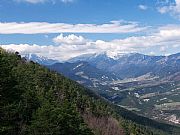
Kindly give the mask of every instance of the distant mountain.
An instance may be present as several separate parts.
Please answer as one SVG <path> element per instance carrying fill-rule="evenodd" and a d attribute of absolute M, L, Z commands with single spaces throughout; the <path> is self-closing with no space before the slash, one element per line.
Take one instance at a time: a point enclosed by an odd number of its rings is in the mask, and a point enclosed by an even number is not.
<path fill-rule="evenodd" d="M 65 62 L 67 63 L 56 63 L 52 65 L 47 66 L 49 69 L 54 70 L 82 84 L 90 85 L 93 86 L 99 83 L 104 83 L 108 81 L 110 81 L 119 80 L 120 78 L 111 73 L 105 72 L 91 65 L 88 62 L 78 61 L 74 63 Z"/>
<path fill-rule="evenodd" d="M 137 53 L 126 54 L 120 55 L 117 57 L 113 58 L 107 55 L 107 53 L 104 53 L 100 54 L 89 54 L 83 55 L 73 58 L 68 61 L 72 62 L 81 61 L 85 61 L 99 69 L 100 69 L 106 72 L 115 73 L 117 77 L 124 78 L 128 78 L 137 77 L 150 73 L 154 75 L 157 75 L 162 77 L 168 75 L 173 74 L 180 71 L 180 53 L 175 54 L 168 56 L 150 56 Z"/>
<path fill-rule="evenodd" d="M 96 79 L 99 81 L 110 81 L 114 79 L 115 80 L 122 78 L 122 79 L 129 78 L 134 78 L 149 74 L 153 76 L 158 76 L 161 78 L 169 76 L 172 76 L 178 72 L 180 72 L 180 53 L 175 54 L 168 56 L 150 56 L 142 54 L 136 53 L 125 54 L 109 55 L 108 53 L 104 52 L 105 53 L 91 54 L 86 54 L 75 57 L 71 59 L 64 63 L 59 64 L 55 64 L 55 63 L 59 63 L 59 61 L 47 58 L 42 56 L 38 56 L 34 54 L 29 54 L 25 55 L 26 60 L 31 60 L 38 63 L 42 65 L 52 65 L 51 68 L 57 70 L 66 76 L 74 80 L 78 81 L 82 83 L 93 84 L 92 82 L 97 82 Z M 83 62 L 83 66 L 78 67 L 76 70 L 72 70 L 74 69 Z M 62 65 L 60 66 L 57 65 Z"/>
<path fill-rule="evenodd" d="M 99 69 L 103 69 L 103 70 L 107 71 L 107 69 L 111 68 L 111 66 L 116 64 L 117 62 L 116 60 L 108 56 L 107 53 L 103 52 L 105 53 L 101 53 L 97 54 L 96 53 L 92 54 L 87 54 L 78 56 L 67 61 L 71 62 L 84 61 L 85 61 L 89 63 Z"/>
<path fill-rule="evenodd" d="M 30 53 L 23 56 L 24 57 L 29 61 L 32 61 L 38 63 L 42 65 L 51 65 L 55 63 L 60 62 L 58 60 L 50 59 L 46 57 L 35 55 L 37 54 L 32 54 Z"/>
<path fill-rule="evenodd" d="M 163 56 L 150 56 L 137 53 L 131 53 L 133 54 L 128 54 L 123 56 L 118 59 L 116 64 L 111 66 L 111 68 L 107 71 L 115 72 L 117 75 L 122 77 L 123 78 L 129 78 L 136 77 L 149 73 L 151 73 L 155 66 L 156 66 L 156 62 L 165 57 Z"/>
<path fill-rule="evenodd" d="M 180 53 L 176 53 L 178 54 L 174 54 L 169 56 L 164 57 L 160 60 L 156 62 L 156 66 L 153 71 L 154 71 L 154 73 L 159 75 L 162 76 L 160 75 L 166 76 L 174 74 L 178 72 L 180 72 Z"/>

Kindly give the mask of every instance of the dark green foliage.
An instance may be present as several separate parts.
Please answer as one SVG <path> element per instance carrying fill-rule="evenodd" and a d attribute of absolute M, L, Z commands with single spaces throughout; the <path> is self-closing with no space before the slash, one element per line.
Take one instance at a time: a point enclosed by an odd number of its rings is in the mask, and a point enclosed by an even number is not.
<path fill-rule="evenodd" d="M 31 124 L 29 127 L 29 133 L 32 134 L 30 133 L 36 134 L 47 133 L 55 135 L 74 135 L 72 134 L 79 135 L 85 135 L 92 134 L 90 131 L 83 122 L 83 120 L 79 115 L 75 109 L 75 107 L 71 107 L 73 106 L 68 102 L 58 106 L 54 106 L 50 104 L 52 103 L 45 102 L 45 104 L 40 107 L 34 114 L 32 118 Z"/>
<path fill-rule="evenodd" d="M 2 50 L 0 56 L 0 106 L 0 134 L 39 134 L 58 134 L 65 135 L 69 134 L 73 135 L 88 135 L 93 133 L 87 126 L 78 112 L 75 104 L 65 100 L 70 100 L 71 95 L 70 94 L 71 91 L 68 92 L 70 86 L 66 84 L 69 82 L 65 78 L 61 78 L 56 74 L 52 74 L 46 69 L 34 63 L 30 62 L 22 61 L 18 54 L 18 53 L 13 54 L 7 53 Z M 59 100 L 60 97 L 56 97 L 58 92 L 60 95 L 62 100 Z"/>

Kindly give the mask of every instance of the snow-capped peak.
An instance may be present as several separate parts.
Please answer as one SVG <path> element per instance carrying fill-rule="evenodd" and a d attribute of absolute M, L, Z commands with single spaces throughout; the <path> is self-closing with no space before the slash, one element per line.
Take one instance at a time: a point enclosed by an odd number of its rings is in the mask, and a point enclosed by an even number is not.
<path fill-rule="evenodd" d="M 95 53 L 92 55 L 91 56 L 91 57 L 95 57 L 93 58 L 100 56 L 104 56 L 108 58 L 112 58 L 112 59 L 116 60 L 123 56 L 127 54 L 128 53 L 121 52 L 109 51 L 105 51 L 103 52 Z"/>
<path fill-rule="evenodd" d="M 111 51 L 107 51 L 106 53 L 107 57 L 111 58 L 115 60 L 116 60 L 125 55 L 126 54 L 128 53 L 121 52 L 117 52 L 113 51 L 115 52 Z"/>
<path fill-rule="evenodd" d="M 29 53 L 27 54 L 22 54 L 22 57 L 25 57 L 29 62 L 31 60 L 40 64 L 45 65 L 49 65 L 60 62 L 58 60 L 50 59 L 46 57 L 37 55 L 35 54 Z"/>
<path fill-rule="evenodd" d="M 104 58 L 108 59 L 112 59 L 117 60 L 123 56 L 127 54 L 128 53 L 123 52 L 109 51 L 103 51 L 105 52 L 100 52 L 85 54 L 72 58 L 68 60 L 69 62 L 82 61 L 87 61 L 98 58 L 103 58 L 104 60 Z"/>

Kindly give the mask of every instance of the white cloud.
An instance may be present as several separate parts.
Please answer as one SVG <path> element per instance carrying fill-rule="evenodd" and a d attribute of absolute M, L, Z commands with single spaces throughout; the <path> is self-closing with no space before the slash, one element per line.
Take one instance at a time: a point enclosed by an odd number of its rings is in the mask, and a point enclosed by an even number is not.
<path fill-rule="evenodd" d="M 15 0 L 13 1 L 20 2 L 25 2 L 33 4 L 42 3 L 47 2 L 47 0 Z"/>
<path fill-rule="evenodd" d="M 93 53 L 107 52 L 112 53 L 122 53 L 127 52 L 125 53 L 135 52 L 152 54 L 156 54 L 158 50 L 159 54 L 167 53 L 178 52 L 180 51 L 180 25 L 169 25 L 162 27 L 158 28 L 158 31 L 150 35 L 138 36 L 129 37 L 122 39 L 118 39 L 110 41 L 105 41 L 101 40 L 93 41 L 83 38 L 85 37 L 73 35 L 65 36 L 62 35 L 58 36 L 58 42 L 56 42 L 60 44 L 55 46 L 51 45 L 47 46 L 33 45 L 23 44 L 17 45 L 13 44 L 7 45 L 2 45 L 3 48 L 8 49 L 13 49 L 22 53 L 33 53 L 51 58 L 57 59 L 60 60 L 66 60 L 72 57 L 74 57 L 82 54 Z"/>
<path fill-rule="evenodd" d="M 87 41 L 88 43 L 88 40 L 81 36 L 77 36 L 73 34 L 67 36 L 63 36 L 63 34 L 60 34 L 60 35 L 54 38 L 53 37 L 53 41 L 57 44 L 65 44 L 69 45 L 67 44 L 72 45 L 81 45 L 86 44 Z"/>
<path fill-rule="evenodd" d="M 139 5 L 138 8 L 142 10 L 147 10 L 149 8 L 145 5 Z"/>
<path fill-rule="evenodd" d="M 76 24 L 58 23 L 54 23 L 40 22 L 18 23 L 14 22 L 8 23 L 0 23 L 0 34 L 30 34 L 49 33 L 132 33 L 144 31 L 149 27 L 143 27 L 139 26 L 139 24 L 135 22 L 117 21 L 111 21 L 110 23 L 100 24 Z"/>
<path fill-rule="evenodd" d="M 180 44 L 176 44 L 172 46 L 174 47 L 172 48 L 180 48 Z"/>
<path fill-rule="evenodd" d="M 163 46 L 159 48 L 161 49 L 160 50 L 161 52 L 165 52 L 168 47 L 164 46 Z"/>
<path fill-rule="evenodd" d="M 159 8 L 157 8 L 160 13 L 163 14 L 168 13 L 173 16 L 179 19 L 180 19 L 180 0 L 176 0 L 172 1 L 168 0 L 161 0 L 161 2 L 160 6 L 157 7 Z"/>
<path fill-rule="evenodd" d="M 15 0 L 13 1 L 20 2 L 25 2 L 33 4 L 41 3 L 50 2 L 54 3 L 59 1 L 60 2 L 67 3 L 75 1 L 73 0 Z"/>
<path fill-rule="evenodd" d="M 21 22 L 22 23 L 12 22 L 4 23 L 0 22 L 0 34 L 30 34 L 49 33 L 131 33 L 144 31 L 149 27 L 144 27 L 135 22 L 117 21 L 111 21 L 110 23 L 100 24 L 74 24 L 60 23 L 56 23 L 38 22 L 31 22 L 27 23 Z"/>
<path fill-rule="evenodd" d="M 17 44 L 19 45 L 13 44 L 9 44 L 11 45 L 0 45 L 3 48 L 9 50 L 14 50 L 20 52 L 23 56 L 23 54 L 32 53 L 43 56 L 54 59 L 61 60 L 66 60 L 72 57 L 77 56 L 84 53 L 89 53 L 96 52 L 97 48 L 94 46 L 96 48 L 91 47 L 91 45 L 89 44 L 80 47 L 77 45 L 63 45 L 55 46 L 51 45 L 47 46 L 42 46 L 34 44 L 35 45 L 23 44 Z"/>

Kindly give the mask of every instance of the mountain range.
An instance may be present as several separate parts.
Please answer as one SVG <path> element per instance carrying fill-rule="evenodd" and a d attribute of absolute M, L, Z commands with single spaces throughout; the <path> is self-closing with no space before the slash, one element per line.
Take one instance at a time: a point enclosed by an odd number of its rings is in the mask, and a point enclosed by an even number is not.
<path fill-rule="evenodd" d="M 108 56 L 107 53 L 103 53 L 98 55 L 96 54 L 88 55 L 84 55 L 78 56 L 69 60 L 69 62 L 84 61 L 85 61 L 99 69 L 104 70 L 102 71 L 109 72 L 117 74 L 115 75 L 121 78 L 131 78 L 140 76 L 145 74 L 150 73 L 154 75 L 163 76 L 161 77 L 168 75 L 168 74 L 172 74 L 177 72 L 180 71 L 180 53 L 175 54 L 168 56 L 150 56 L 142 54 L 136 53 L 127 54 L 121 55 L 118 57 L 117 57 L 114 59 Z"/>
<path fill-rule="evenodd" d="M 47 66 L 49 69 L 54 70 L 82 84 L 87 85 L 91 85 L 89 86 L 95 85 L 102 82 L 107 82 L 115 80 L 119 80 L 121 78 L 118 78 L 115 74 L 108 72 L 104 72 L 104 71 L 99 69 L 94 66 L 93 66 L 87 62 L 82 61 L 76 61 L 78 62 L 71 63 L 67 62 L 63 63 L 57 63 Z"/>
<path fill-rule="evenodd" d="M 159 78 L 159 80 L 171 80 L 180 81 L 179 73 L 180 75 L 180 53 L 175 54 L 167 56 L 150 56 L 137 53 L 124 54 L 116 55 L 116 57 L 109 56 L 107 53 L 102 53 L 98 54 L 87 54 L 78 56 L 68 60 L 67 62 L 61 63 L 59 61 L 40 56 L 33 54 L 29 54 L 25 55 L 26 60 L 31 60 L 40 64 L 48 67 L 49 69 L 54 70 L 86 86 L 90 87 L 94 87 L 103 86 L 108 84 L 113 81 L 115 81 L 133 78 L 141 78 L 145 77 L 152 78 Z"/>

